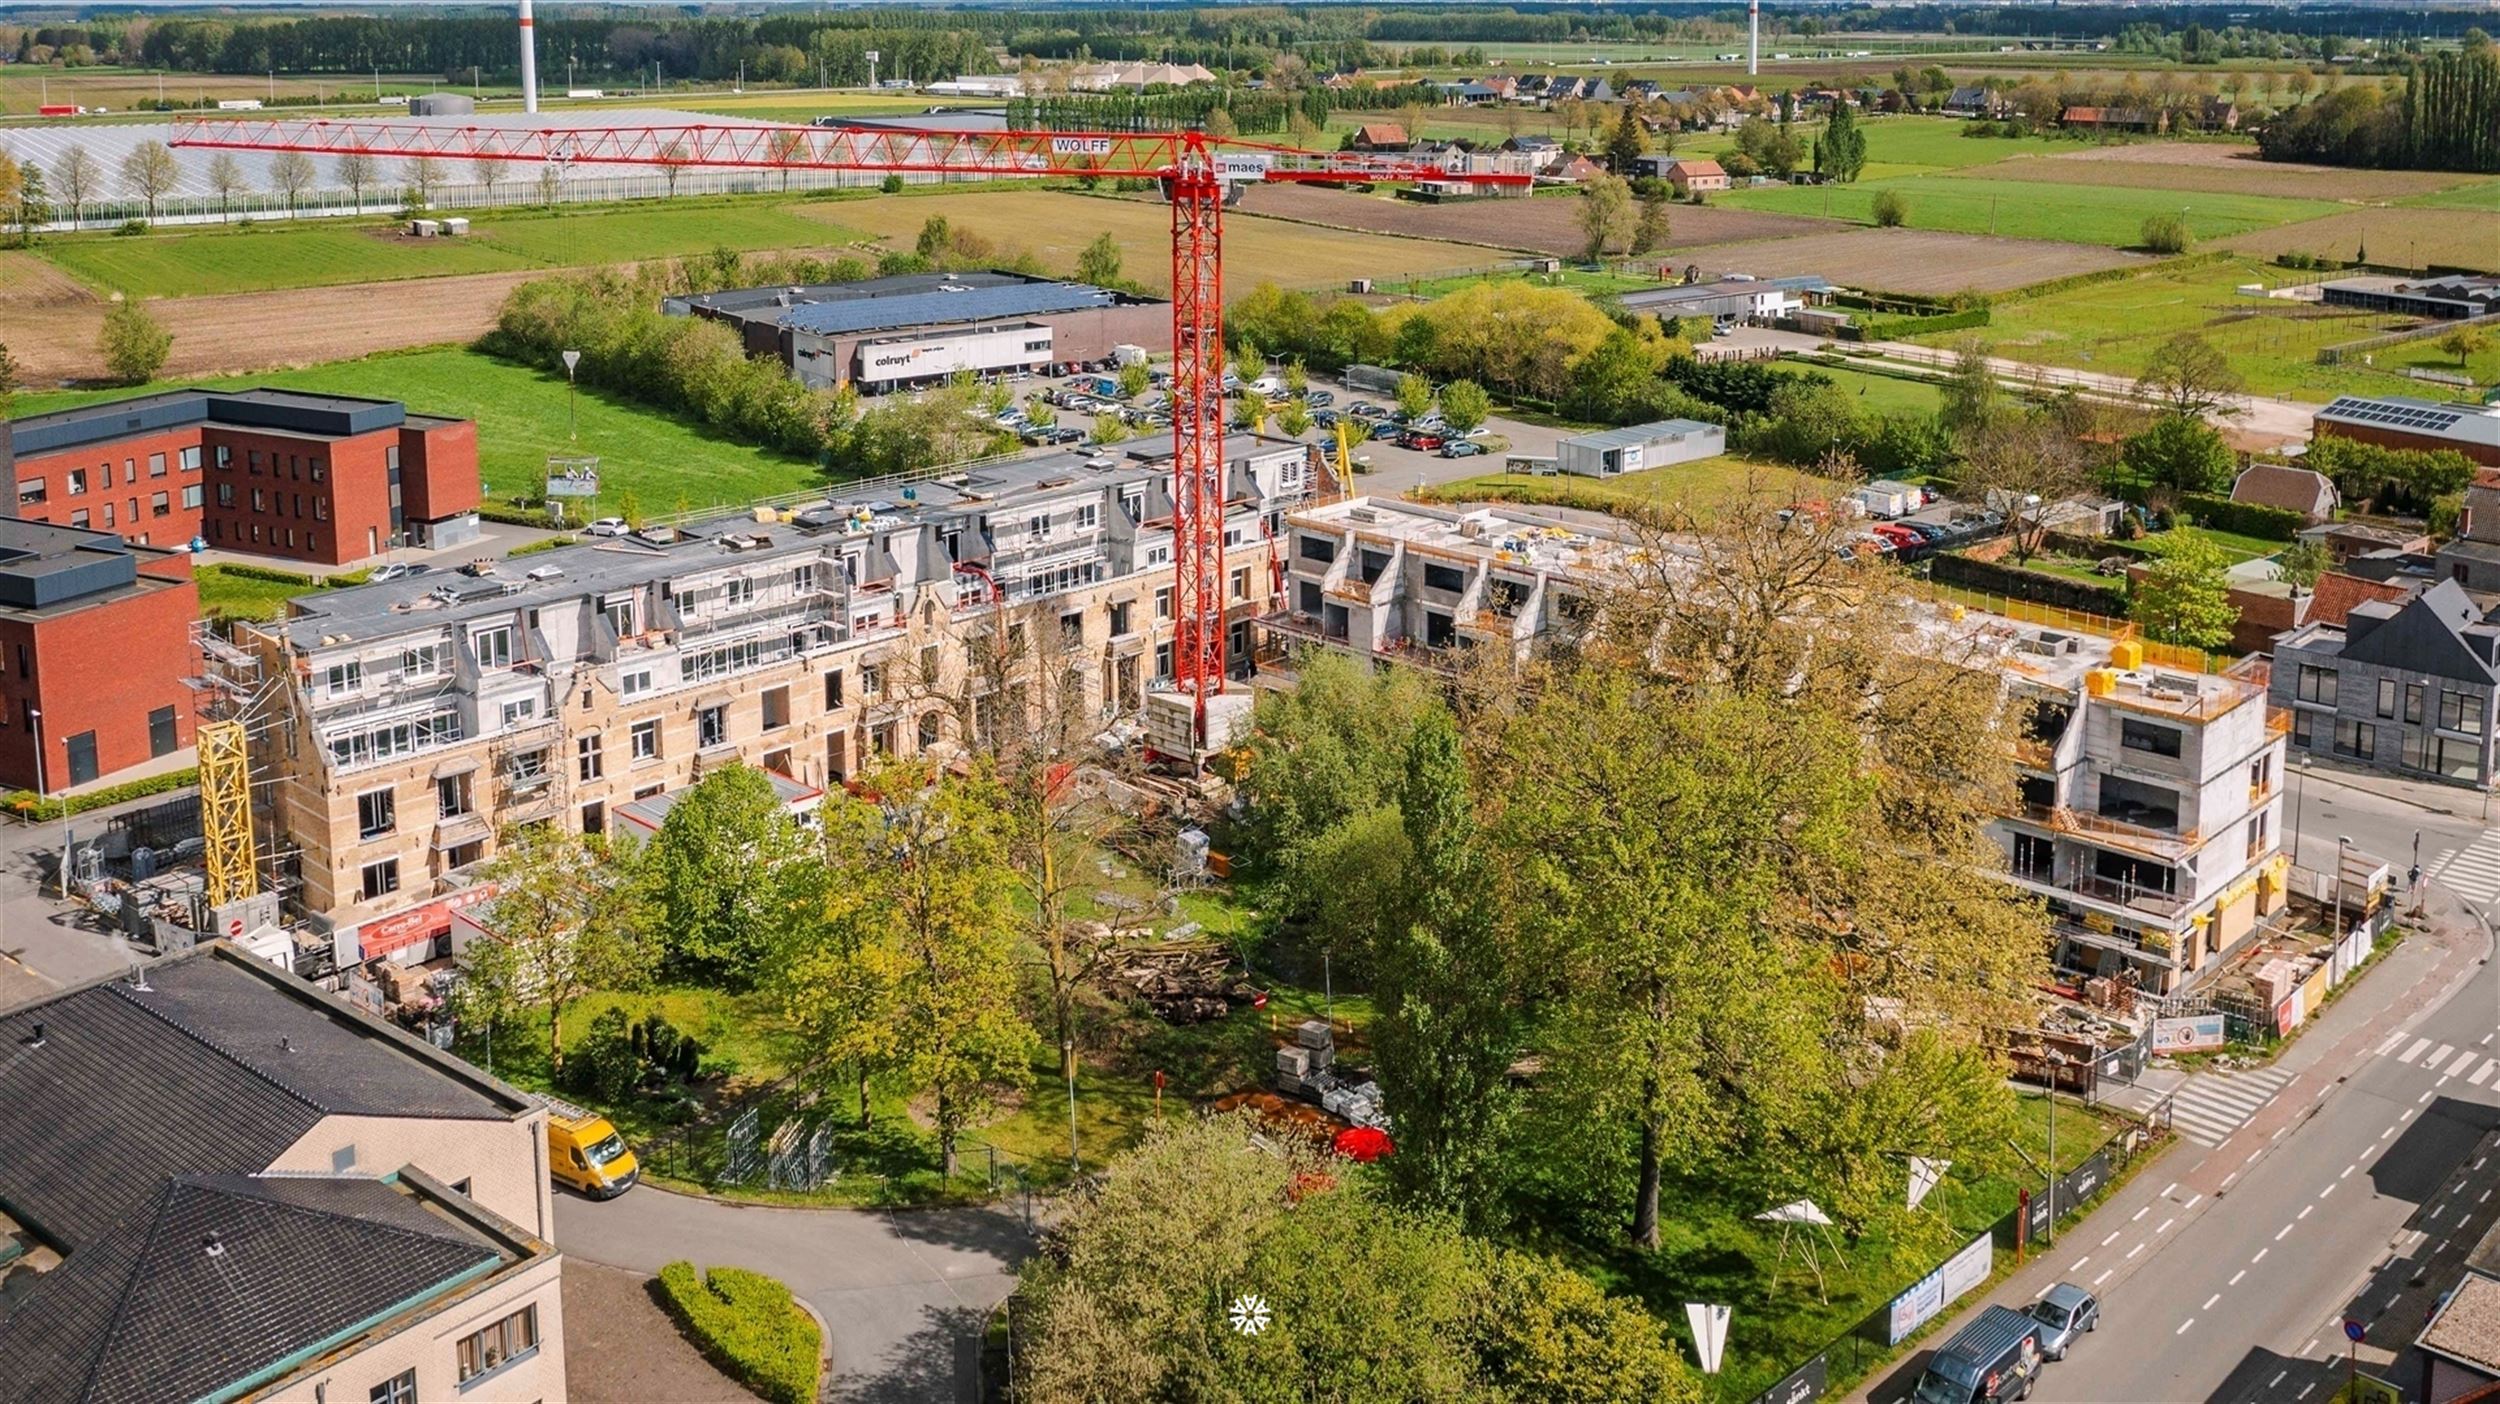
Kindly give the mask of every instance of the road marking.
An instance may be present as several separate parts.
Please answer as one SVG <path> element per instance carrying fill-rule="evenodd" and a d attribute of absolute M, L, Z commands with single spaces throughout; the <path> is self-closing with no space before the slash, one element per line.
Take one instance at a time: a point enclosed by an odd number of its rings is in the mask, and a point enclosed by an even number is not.
<path fill-rule="evenodd" d="M 2460 1053 L 2446 1071 L 2447 1075 L 2452 1077 L 2472 1066 L 2481 1056 L 2473 1050 L 2469 1049 Z"/>
<path fill-rule="evenodd" d="M 2221 1298 L 2221 1293 L 2217 1292 L 2210 1297 L 2200 1310 L 2210 1311 Z"/>
<path fill-rule="evenodd" d="M 2165 1188 L 2160 1197 L 2167 1198 L 2171 1196 L 2179 1187 L 2178 1183 L 2174 1181 Z"/>
<path fill-rule="evenodd" d="M 2223 1191 L 2227 1191 L 2231 1185 L 2239 1176 L 2240 1172 L 2235 1171 L 2228 1175 L 2222 1183 L 2221 1188 Z"/>
<path fill-rule="evenodd" d="M 2279 1373 L 2269 1383 L 2267 1387 L 2269 1391 L 2279 1387 L 2288 1374 L 2288 1369 Z"/>
<path fill-rule="evenodd" d="M 2493 1191 L 2487 1188 L 2478 1198 L 2476 1202 L 2479 1204 L 2488 1201 Z"/>
<path fill-rule="evenodd" d="M 2149 1213 L 2149 1206 L 2145 1206 L 2140 1208 L 2131 1218 L 2130 1222 L 2139 1221 Z"/>
<path fill-rule="evenodd" d="M 2293 1230 L 2294 1224 L 2288 1222 L 2280 1229 L 2275 1237 L 2274 1241 L 2279 1242 Z"/>
<path fill-rule="evenodd" d="M 2322 1200 L 2331 1194 L 2336 1187 L 2335 1182 L 2330 1182 L 2321 1190 L 2317 1198 Z"/>
<path fill-rule="evenodd" d="M 2298 1399 L 2304 1399 L 2315 1390 L 2315 1382 L 2313 1381 L 2303 1388 L 2296 1397 Z"/>
<path fill-rule="evenodd" d="M 2115 1269 L 2108 1269 L 2094 1279 L 2093 1286 L 2097 1288 L 2107 1281 L 2114 1273 Z"/>
<path fill-rule="evenodd" d="M 2195 1205 L 2201 1200 L 2202 1196 L 2201 1192 L 2191 1196 L 2191 1198 L 2182 1205 L 2182 1211 L 2192 1210 Z"/>
<path fill-rule="evenodd" d="M 2377 1056 L 2385 1056 L 2403 1041 L 2406 1036 L 2405 1031 L 2399 1030 L 2389 1035 L 2375 1051 Z"/>
<path fill-rule="evenodd" d="M 2250 1260 L 2252 1266 L 2261 1261 L 2271 1249 L 2265 1248 L 2261 1248 Z"/>
<path fill-rule="evenodd" d="M 2352 1164 L 2348 1165 L 2338 1177 L 2339 1180 L 2349 1178 L 2359 1166 L 2357 1161 Z"/>
<path fill-rule="evenodd" d="M 2244 1162 L 2244 1164 L 2253 1162 L 2262 1152 L 2262 1148 L 2251 1151 Z"/>
<path fill-rule="evenodd" d="M 2441 1044 L 2439 1048 L 2423 1061 L 2422 1066 L 2426 1069 L 2433 1069 L 2453 1051 L 2453 1045 Z"/>
<path fill-rule="evenodd" d="M 2314 1353 L 2323 1337 L 2313 1336 L 2302 1349 L 2301 1354 L 2305 1356 Z"/>
<path fill-rule="evenodd" d="M 2430 1046 L 2431 1041 L 2427 1038 L 2420 1038 L 2402 1054 L 2398 1056 L 2398 1061 L 2407 1064 L 2412 1064 L 2422 1051 Z"/>
<path fill-rule="evenodd" d="M 2226 1287 L 2235 1287 L 2246 1276 L 2247 1270 L 2244 1268 L 2236 1272 L 2230 1280 L 2226 1283 Z"/>
<path fill-rule="evenodd" d="M 2175 1218 L 2166 1218 L 2162 1224 L 2153 1231 L 2154 1235 L 2157 1236 L 2168 1231 L 2171 1226 L 2175 1223 Z"/>
<path fill-rule="evenodd" d="M 2125 1260 L 2131 1260 L 2143 1251 L 2146 1245 L 2141 1242 L 2129 1250 L 2125 1256 Z"/>
<path fill-rule="evenodd" d="M 2086 1255 L 2076 1260 L 2068 1270 L 2070 1274 L 2079 1273 L 2090 1260 L 2090 1256 Z"/>
<path fill-rule="evenodd" d="M 2194 1323 L 2195 1318 L 2191 1317 L 2183 1320 L 2174 1332 L 2174 1335 L 2183 1335 Z"/>
<path fill-rule="evenodd" d="M 2469 1079 L 2469 1085 L 2479 1088 L 2491 1077 L 2496 1069 L 2500 1069 L 2500 1062 L 2487 1058 Z"/>
<path fill-rule="evenodd" d="M 2383 1140 L 2392 1135 L 2397 1126 L 2391 1126 L 2381 1132 L 2379 1139 Z"/>
<path fill-rule="evenodd" d="M 2303 1220 L 2313 1212 L 2316 1207 L 2314 1203 L 2312 1205 L 2303 1207 L 2295 1217 L 2295 1222 Z"/>
<path fill-rule="evenodd" d="M 2114 1231 L 2103 1240 L 2102 1247 L 2107 1247 L 2119 1236 L 2121 1231 Z"/>

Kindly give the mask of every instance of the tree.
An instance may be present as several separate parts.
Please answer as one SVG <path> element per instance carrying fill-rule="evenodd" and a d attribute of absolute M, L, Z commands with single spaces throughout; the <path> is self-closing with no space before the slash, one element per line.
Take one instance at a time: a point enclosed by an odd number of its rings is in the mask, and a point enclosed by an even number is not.
<path fill-rule="evenodd" d="M 231 152 L 219 151 L 210 159 L 207 175 L 212 189 L 219 199 L 221 222 L 226 216 L 234 196 L 250 193 L 250 186 L 239 161 Z"/>
<path fill-rule="evenodd" d="M 36 242 L 40 231 L 54 217 L 43 168 L 29 162 L 20 169 L 16 194 L 2 222 L 14 225 L 17 232 L 15 242 L 21 247 L 32 247 Z"/>
<path fill-rule="evenodd" d="M 0 417 L 5 417 L 13 407 L 15 398 L 23 383 L 22 368 L 14 355 L 4 343 L 0 343 Z"/>
<path fill-rule="evenodd" d="M 435 192 L 444 180 L 443 164 L 439 159 L 428 155 L 419 155 L 405 160 L 402 169 L 402 181 L 412 195 L 410 203 L 413 208 L 421 209 L 430 207 Z"/>
<path fill-rule="evenodd" d="M 1151 383 L 1151 370 L 1142 362 L 1131 362 L 1120 367 L 1115 381 L 1120 398 L 1131 401 L 1145 392 Z"/>
<path fill-rule="evenodd" d="M 1983 431 L 1967 436 L 1963 444 L 1965 464 L 1961 480 L 1962 494 L 2006 515 L 2012 549 L 2018 562 L 2026 561 L 2043 546 L 2048 511 L 2091 486 L 2090 466 L 2079 444 L 2048 414 L 2004 415 Z"/>
<path fill-rule="evenodd" d="M 807 152 L 807 138 L 802 132 L 786 129 L 777 130 L 767 140 L 768 157 L 780 172 L 780 189 L 786 192 L 789 188 L 791 167 Z"/>
<path fill-rule="evenodd" d="M 1490 411 L 1489 397 L 1482 387 L 1472 381 L 1458 380 L 1444 385 L 1440 394 L 1440 403 L 1444 418 L 1452 429 L 1462 434 L 1479 427 L 1485 423 Z"/>
<path fill-rule="evenodd" d="M 1245 387 L 1232 397 L 1235 424 L 1256 433 L 1263 432 L 1270 406 L 1266 396 L 1256 390 Z"/>
<path fill-rule="evenodd" d="M 1311 429 L 1314 419 L 1304 400 L 1296 398 L 1286 398 L 1275 410 L 1275 427 L 1287 437 L 1299 439 Z"/>
<path fill-rule="evenodd" d="M 1234 347 L 1231 362 L 1231 370 L 1245 386 L 1263 377 L 1267 371 L 1267 360 L 1260 348 L 1244 336 Z"/>
<path fill-rule="evenodd" d="M 565 166 L 560 162 L 548 161 L 541 165 L 535 178 L 536 195 L 539 206 L 552 208 L 560 199 Z"/>
<path fill-rule="evenodd" d="M 2157 416 L 2149 427 L 2123 441 L 2120 458 L 2122 466 L 2144 486 L 2188 493 L 2214 493 L 2226 490 L 2237 460 L 2222 435 L 2203 420 L 2181 414 L 2167 413 Z"/>
<path fill-rule="evenodd" d="M 162 197 L 173 190 L 179 179 L 179 165 L 173 153 L 163 142 L 151 139 L 136 145 L 124 159 L 120 168 L 120 180 L 126 191 L 144 202 L 150 223 L 155 220 Z"/>
<path fill-rule="evenodd" d="M 2332 554 L 2321 541 L 2304 538 L 2284 548 L 2274 558 L 2278 578 L 2302 590 L 2313 590 L 2320 576 L 2333 566 Z"/>
<path fill-rule="evenodd" d="M 670 141 L 657 153 L 657 162 L 663 174 L 667 195 L 673 199 L 681 175 L 692 162 L 691 153 L 682 141 Z M 488 186 L 490 197 L 495 177 L 487 174 L 488 169 L 501 163 L 485 160 L 474 162 L 480 178 Z"/>
<path fill-rule="evenodd" d="M 876 796 L 875 818 L 847 824 L 838 836 L 848 850 L 827 856 L 836 882 L 858 885 L 851 899 L 874 903 L 859 917 L 873 926 L 866 939 L 886 950 L 894 973 L 891 1000 L 896 1071 L 909 1087 L 929 1094 L 945 1175 L 953 1178 L 961 1134 L 987 1116 L 998 1096 L 1024 1083 L 1039 1040 L 1016 1011 L 1017 983 L 1006 894 L 1011 881 L 1001 815 L 1005 803 L 990 775 L 948 776 L 924 761 L 890 766 L 863 779 Z"/>
<path fill-rule="evenodd" d="M 1660 186 L 1641 198 L 1638 217 L 1629 248 L 1630 253 L 1636 256 L 1652 253 L 1666 242 L 1670 233 L 1670 207 L 1673 199 L 1670 190 Z"/>
<path fill-rule="evenodd" d="M 2237 401 L 2245 385 L 2223 352 L 2193 332 L 2182 332 L 2169 339 L 2149 356 L 2135 387 L 2138 395 L 2153 401 L 2175 416 L 2236 418 L 2246 411 Z"/>
<path fill-rule="evenodd" d="M 1410 420 L 1422 417 L 1432 409 L 1434 395 L 1430 383 L 1423 376 L 1408 373 L 1401 376 L 1396 390 L 1396 402 L 1401 413 Z"/>
<path fill-rule="evenodd" d="M 352 150 L 339 156 L 334 164 L 336 179 L 350 186 L 355 210 L 360 213 L 363 208 L 363 190 L 378 177 L 377 159 L 362 150 Z"/>
<path fill-rule="evenodd" d="M 101 194 L 102 173 L 95 160 L 82 145 L 74 145 L 65 150 L 52 167 L 52 183 L 67 209 L 73 229 L 81 221 L 85 206 Z"/>
<path fill-rule="evenodd" d="M 113 382 L 124 385 L 140 385 L 152 380 L 161 369 L 169 356 L 172 337 L 133 297 L 123 297 L 108 308 L 99 334 L 98 349 Z"/>
<path fill-rule="evenodd" d="M 2465 369 L 2470 358 L 2481 351 L 2489 342 L 2488 332 L 2479 327 L 2459 326 L 2442 337 L 2438 345 L 2454 357 L 2461 372 Z"/>
<path fill-rule="evenodd" d="M 471 1016 L 496 1021 L 534 1008 L 547 1014 L 549 1066 L 554 1072 L 563 1069 L 563 1013 L 592 991 L 633 988 L 646 979 L 655 962 L 656 947 L 645 938 L 646 914 L 639 885 L 630 875 L 603 861 L 587 839 L 547 824 L 507 827 L 480 875 L 496 894 L 480 913 L 481 934 L 462 954 L 461 1003 Z"/>
<path fill-rule="evenodd" d="M 1593 177 L 1583 185 L 1577 219 L 1584 241 L 1584 256 L 1591 261 L 1603 260 L 1609 250 L 1626 239 L 1632 219 L 1632 198 L 1628 183 L 1618 176 L 1604 174 Z"/>
<path fill-rule="evenodd" d="M 2198 535 L 2175 534 L 2156 540 L 2154 560 L 2132 589 L 2131 617 L 2154 641 L 2212 649 L 2228 647 L 2240 612 L 2229 598 L 2229 557 L 2209 539 Z"/>
<path fill-rule="evenodd" d="M 1119 282 L 1122 270 L 1122 253 L 1117 241 L 1106 231 L 1093 238 L 1079 253 L 1075 269 L 1076 281 L 1097 286 L 1112 286 Z"/>
<path fill-rule="evenodd" d="M 1738 128 L 1735 148 L 1754 163 L 1759 170 L 1784 179 L 1794 172 L 1804 154 L 1803 147 L 1792 129 L 1786 123 L 1775 123 L 1758 115 L 1746 119 Z"/>
<path fill-rule="evenodd" d="M 317 182 L 317 173 L 311 158 L 302 152 L 284 151 L 272 157 L 270 171 L 273 187 L 284 196 L 290 214 L 295 213 L 302 198 Z M 480 178 L 491 186 L 491 179 L 481 173 Z"/>
<path fill-rule="evenodd" d="M 934 261 L 943 259 L 950 249 L 951 227 L 946 215 L 930 215 L 922 225 L 915 243 L 915 251 L 921 258 Z"/>
<path fill-rule="evenodd" d="M 1998 416 L 2002 395 L 1995 368 L 1990 362 L 1990 346 L 1984 339 L 1972 335 L 1955 343 L 1953 369 L 1940 386 L 1938 418 L 1947 429 L 1959 434 L 1985 431 Z"/>
<path fill-rule="evenodd" d="M 1239 136 L 1238 126 L 1227 110 L 1219 106 L 1209 108 L 1203 120 L 1203 130 L 1208 137 L 1216 139 L 1230 139 Z"/>
<path fill-rule="evenodd" d="M 1875 193 L 1870 208 L 1871 217 L 1878 227 L 1891 228 L 1904 226 L 1909 214 L 1909 202 L 1899 189 L 1885 188 Z"/>
<path fill-rule="evenodd" d="M 1098 446 L 1107 446 L 1122 442 L 1132 437 L 1134 431 L 1125 419 L 1117 413 L 1103 413 L 1095 416 L 1089 438 L 1091 443 Z"/>
<path fill-rule="evenodd" d="M 1298 358 L 1287 360 L 1283 368 L 1283 382 L 1286 393 L 1291 399 L 1300 400 L 1306 397 L 1308 387 L 1308 375 L 1304 363 Z"/>
<path fill-rule="evenodd" d="M 1818 144 L 1819 170 L 1831 180 L 1840 183 L 1851 183 L 1857 180 L 1864 167 L 1866 156 L 1866 139 L 1864 131 L 1858 124 L 1851 105 L 1846 100 L 1833 103 L 1830 117 Z"/>
<path fill-rule="evenodd" d="M 1627 179 L 1637 172 L 1639 158 L 1646 152 L 1647 140 L 1635 104 L 1627 101 L 1620 106 L 1617 120 L 1607 140 L 1606 153 L 1609 167 L 1614 174 Z"/>
<path fill-rule="evenodd" d="M 766 772 L 741 763 L 706 773 L 669 811 L 658 832 L 646 841 L 636 870 L 648 881 L 667 961 L 680 972 L 739 989 L 761 980 L 776 953 L 820 899 L 814 883 L 813 845 L 787 812 Z"/>
<path fill-rule="evenodd" d="M 0 224 L 19 224 L 19 209 L 24 189 L 24 177 L 22 169 L 6 150 L 0 150 Z"/>

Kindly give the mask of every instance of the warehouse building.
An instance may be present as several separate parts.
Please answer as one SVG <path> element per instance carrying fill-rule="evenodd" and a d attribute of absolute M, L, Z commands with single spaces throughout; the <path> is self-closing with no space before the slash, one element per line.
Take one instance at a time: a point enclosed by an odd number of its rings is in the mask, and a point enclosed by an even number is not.
<path fill-rule="evenodd" d="M 2500 277 L 2465 275 L 2423 278 L 2371 275 L 2329 281 L 2319 290 L 2323 304 L 2445 320 L 2476 318 L 2500 313 Z"/>
<path fill-rule="evenodd" d="M 1673 419 L 1564 438 L 1557 444 L 1556 467 L 1562 472 L 1603 478 L 1707 458 L 1725 453 L 1725 427 L 1690 419 Z"/>
<path fill-rule="evenodd" d="M 2341 437 L 2394 449 L 2434 451 L 2453 450 L 2484 467 L 2500 467 L 2500 404 L 2480 404 L 2390 396 L 2341 396 L 2314 414 L 2312 434 Z"/>
<path fill-rule="evenodd" d="M 180 551 L 132 545 L 115 535 L 0 517 L 0 786 L 52 793 L 105 778 L 189 747 L 194 723 L 193 695 L 184 682 L 201 671 L 189 629 L 199 610 L 189 557 Z"/>
<path fill-rule="evenodd" d="M 933 385 L 960 371 L 989 375 L 1106 361 L 1124 344 L 1155 354 L 1171 350 L 1171 308 L 1163 301 L 1081 284 L 1004 272 L 954 272 L 904 275 L 830 285 L 752 288 L 666 298 L 663 313 L 711 317 L 736 328 L 749 355 L 777 357 L 804 383 L 816 389 L 852 385 L 871 393 Z"/>
<path fill-rule="evenodd" d="M 1830 293 L 1831 283 L 1817 275 L 1767 279 L 1731 277 L 1713 281 L 1634 290 L 1618 295 L 1616 300 L 1627 313 L 1665 317 L 1711 317 L 1718 320 L 1765 323 L 1793 315 L 1811 303 L 1823 300 Z"/>
<path fill-rule="evenodd" d="M 395 545 L 450 547 L 475 538 L 480 492 L 475 423 L 409 413 L 400 402 L 267 388 L 232 391 L 189 389 L 161 392 L 16 419 L 9 424 L 15 491 L 7 502 L 19 518 L 76 528 L 115 531 L 134 544 L 167 547 L 190 545 L 336 566 L 364 559 Z"/>
<path fill-rule="evenodd" d="M 1052 678 L 1109 726 L 1138 714 L 1175 677 L 1172 437 L 1165 433 L 1102 450 L 1059 451 L 858 490 L 794 514 L 761 513 L 571 546 L 529 557 L 530 569 L 441 585 L 422 577 L 298 598 L 289 621 L 242 627 L 238 637 L 291 692 L 264 756 L 284 844 L 300 853 L 301 904 L 347 951 L 372 922 L 461 891 L 511 826 L 550 821 L 581 832 L 613 834 L 640 817 L 627 810 L 737 760 L 823 790 L 859 775 L 880 757 L 955 753 L 1013 718 L 989 698 L 1030 695 L 1021 685 L 996 686 L 977 661 L 1001 632 L 1051 650 Z M 1224 598 L 1229 656 L 1246 669 L 1254 648 L 1249 621 L 1269 607 L 1273 534 L 1315 483 L 1307 446 L 1243 433 L 1227 438 Z"/>

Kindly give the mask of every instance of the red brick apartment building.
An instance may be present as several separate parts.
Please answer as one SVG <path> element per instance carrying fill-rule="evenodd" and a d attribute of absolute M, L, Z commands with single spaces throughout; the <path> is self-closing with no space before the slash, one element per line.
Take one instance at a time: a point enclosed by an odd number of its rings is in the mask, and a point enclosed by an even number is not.
<path fill-rule="evenodd" d="M 134 545 L 113 534 L 0 517 L 0 787 L 59 790 L 110 775 L 191 745 L 194 719 L 191 689 L 183 681 L 200 671 L 189 629 L 199 610 L 189 555 L 174 549 Z"/>
<path fill-rule="evenodd" d="M 17 419 L 0 436 L 0 468 L 15 454 L 13 510 L 22 519 L 118 533 L 135 544 L 165 547 L 189 545 L 337 566 L 376 555 L 392 545 L 451 546 L 474 537 L 480 493 L 475 423 L 410 414 L 398 402 L 263 388 L 228 392 L 188 389 L 141 396 Z"/>

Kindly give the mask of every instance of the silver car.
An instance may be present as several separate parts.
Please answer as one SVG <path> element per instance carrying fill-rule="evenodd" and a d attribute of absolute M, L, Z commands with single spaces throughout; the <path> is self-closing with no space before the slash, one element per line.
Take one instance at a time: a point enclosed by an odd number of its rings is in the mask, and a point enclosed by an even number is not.
<path fill-rule="evenodd" d="M 2040 1323 L 2040 1336 L 2043 1353 L 2051 1360 L 2062 1361 L 2080 1335 L 2096 1330 L 2099 1311 L 2097 1299 L 2085 1289 L 2070 1283 L 2060 1283 L 2051 1288 L 2028 1309 L 2028 1314 Z"/>

